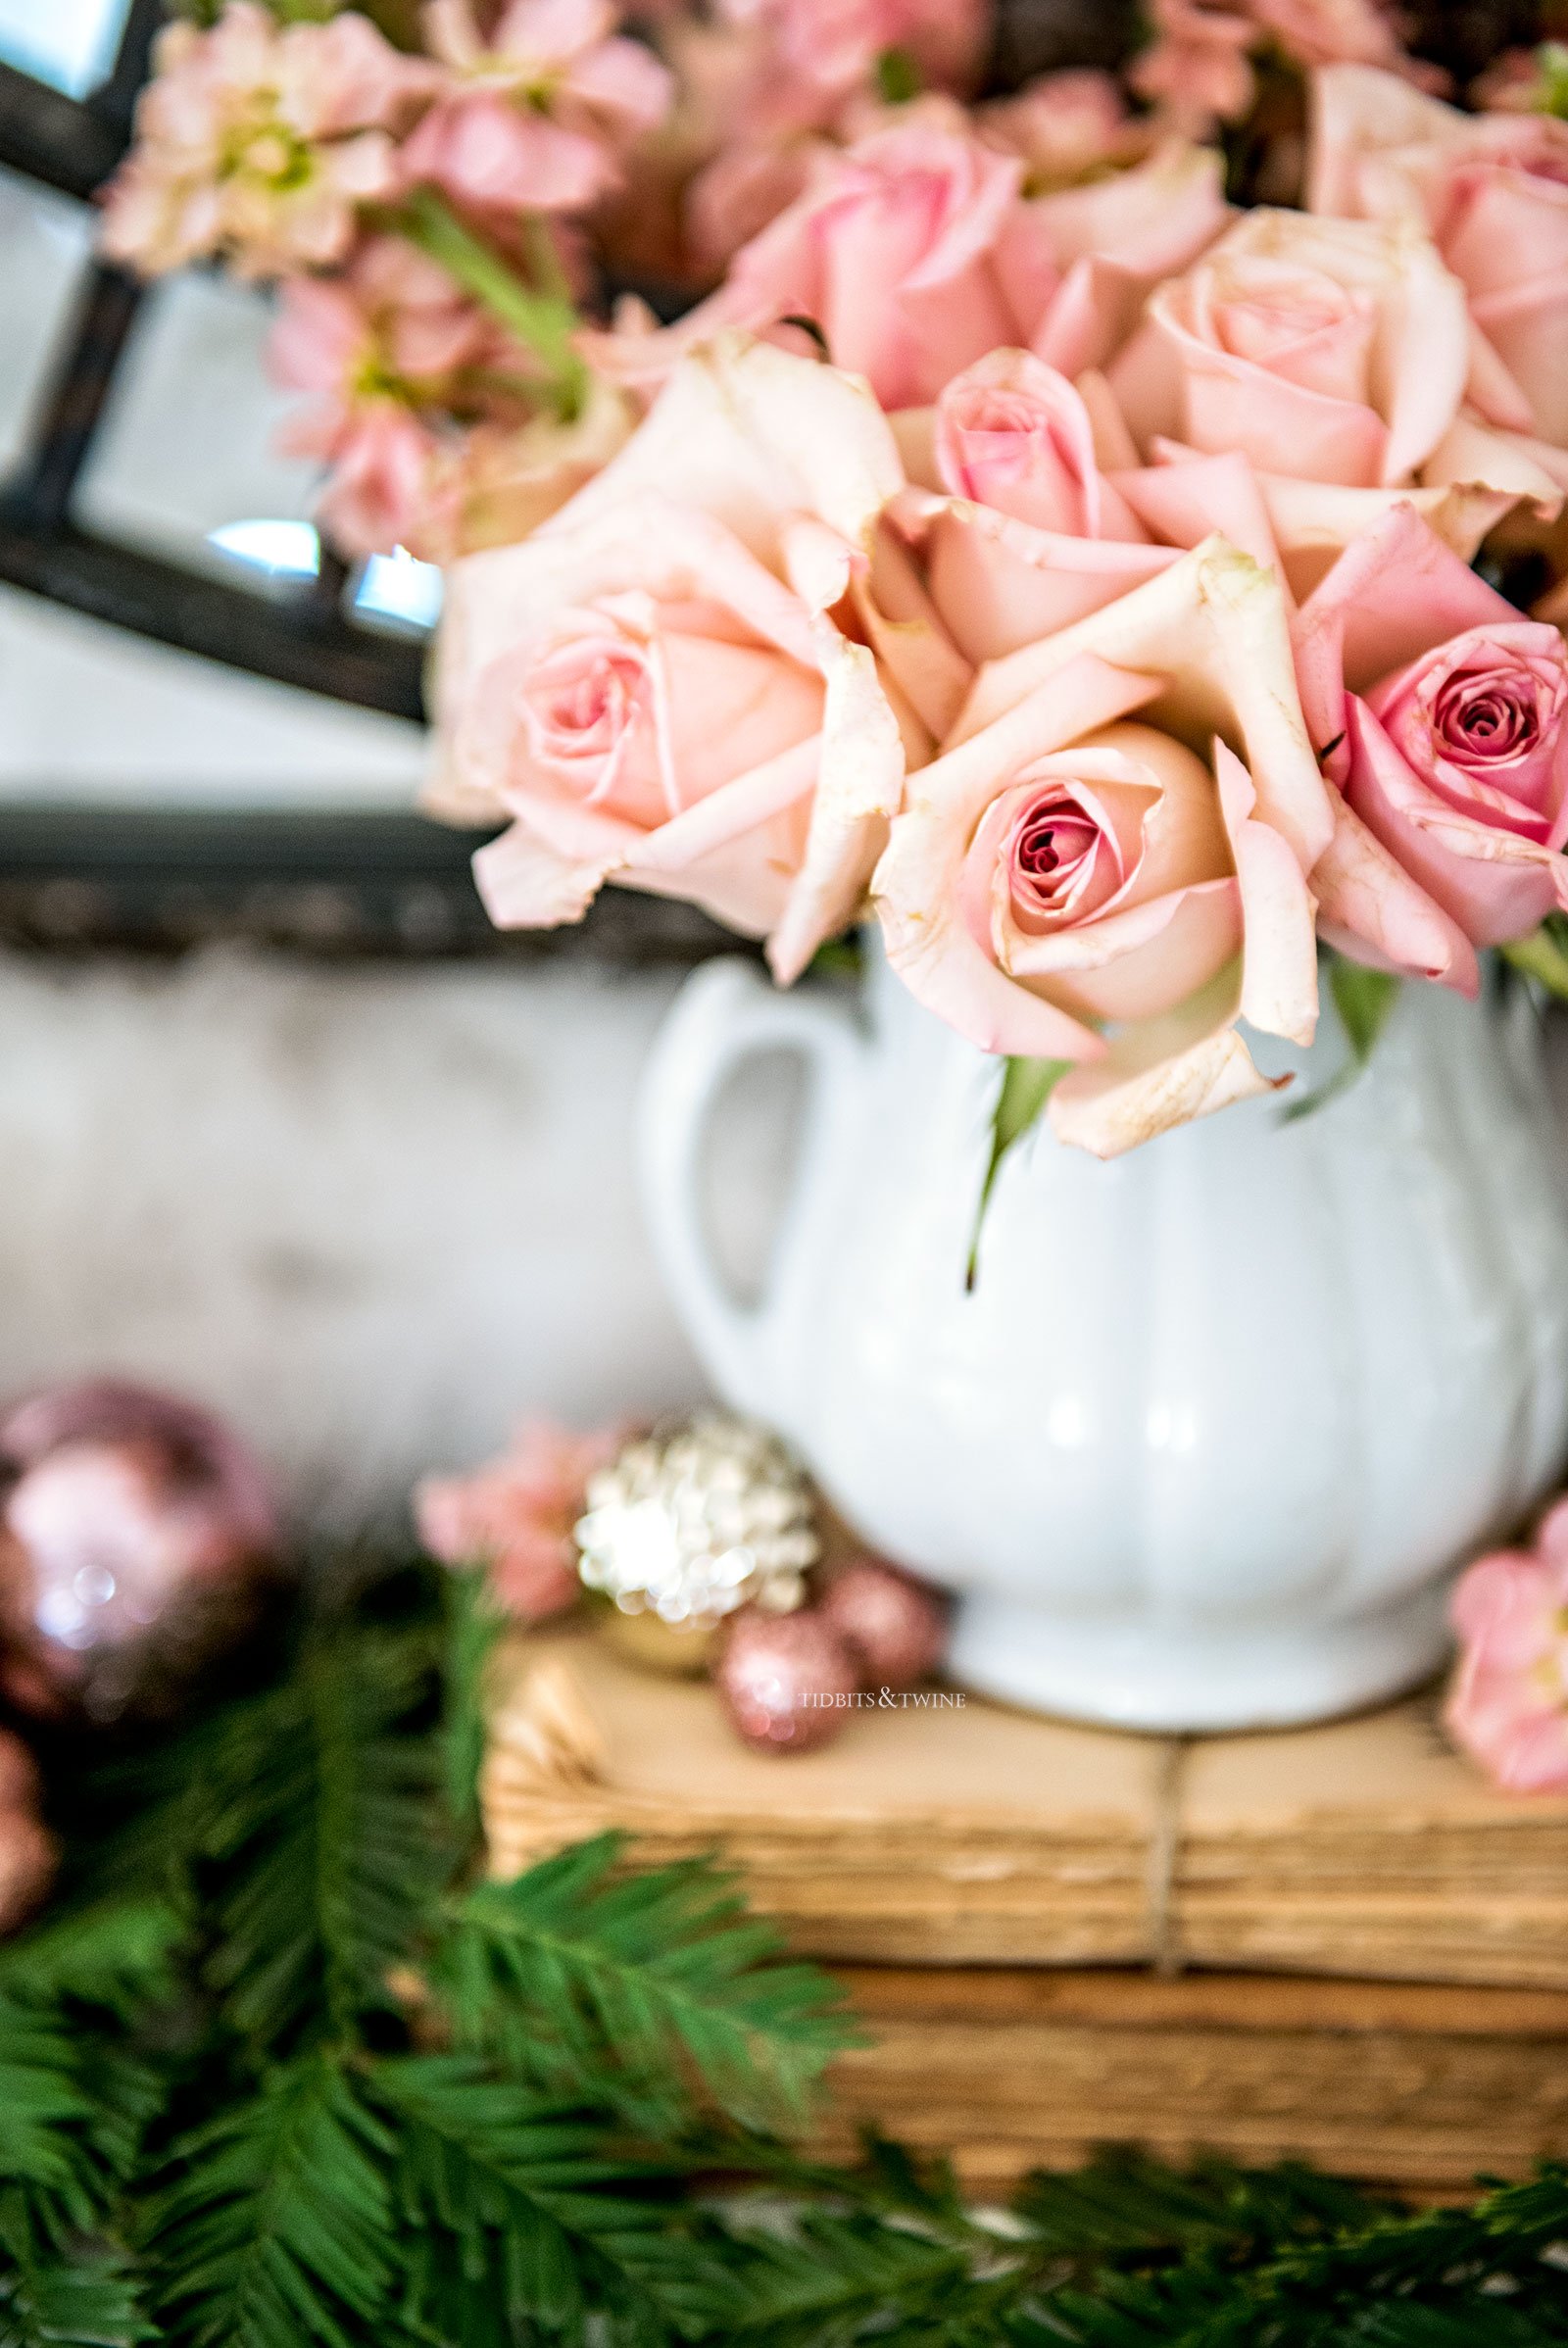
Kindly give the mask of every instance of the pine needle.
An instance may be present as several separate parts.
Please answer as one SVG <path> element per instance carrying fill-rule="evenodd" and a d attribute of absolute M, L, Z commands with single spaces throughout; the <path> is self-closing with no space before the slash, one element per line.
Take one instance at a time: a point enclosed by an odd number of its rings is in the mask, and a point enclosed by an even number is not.
<path fill-rule="evenodd" d="M 631 2098 L 677 2114 L 691 2107 L 695 2085 L 743 2126 L 801 2120 L 826 2062 L 856 2037 L 835 1983 L 814 1967 L 784 1961 L 774 1930 L 749 1915 L 732 1878 L 710 1863 L 696 1860 L 643 1872 L 620 1871 L 621 1840 L 607 1834 L 548 1860 L 512 1883 L 481 1883 L 463 1900 L 437 1967 L 463 2043 L 526 2050 L 528 2036 L 541 2034 L 596 2079 L 619 2074 Z"/>

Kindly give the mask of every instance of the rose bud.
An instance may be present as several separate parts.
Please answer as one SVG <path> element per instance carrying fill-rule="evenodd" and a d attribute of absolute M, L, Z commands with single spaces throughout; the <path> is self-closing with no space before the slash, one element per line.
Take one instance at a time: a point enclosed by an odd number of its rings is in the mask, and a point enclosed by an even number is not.
<path fill-rule="evenodd" d="M 949 1608 L 937 1591 L 883 1561 L 866 1555 L 849 1564 L 828 1584 L 818 1610 L 846 1642 L 865 1688 L 906 1688 L 936 1670 L 946 1648 Z"/>
<path fill-rule="evenodd" d="M 733 1726 L 747 1742 L 769 1752 L 804 1752 L 827 1741 L 842 1728 L 858 1683 L 855 1664 L 845 1640 L 817 1608 L 776 1617 L 749 1608 L 734 1617 L 714 1670 L 714 1680 Z"/>
<path fill-rule="evenodd" d="M 215 1416 L 186 1401 L 108 1379 L 45 1392 L 16 1406 L 0 1423 L 0 1618 L 8 1644 L 3 1684 L 14 1701 L 39 1714 L 78 1713 L 105 1723 L 128 1711 L 166 1711 L 195 1673 L 252 1625 L 280 1541 L 278 1523 L 264 1472 L 250 1450 Z"/>

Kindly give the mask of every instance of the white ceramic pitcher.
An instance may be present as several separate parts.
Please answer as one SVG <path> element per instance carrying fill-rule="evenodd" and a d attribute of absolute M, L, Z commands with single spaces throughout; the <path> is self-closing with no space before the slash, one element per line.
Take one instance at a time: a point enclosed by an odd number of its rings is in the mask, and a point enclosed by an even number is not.
<path fill-rule="evenodd" d="M 777 995 L 752 962 L 728 957 L 696 973 L 670 1015 L 648 1073 L 641 1133 L 643 1182 L 654 1238 L 677 1308 L 720 1394 L 784 1433 L 858 1534 L 885 1554 L 960 1592 L 951 1668 L 968 1685 L 1034 1707 L 1144 1729 L 1193 1731 L 1309 1721 L 1382 1698 L 1428 1676 L 1445 1653 L 1446 1577 L 1479 1542 L 1513 1526 L 1555 1478 L 1568 1448 L 1568 1194 L 1530 1004 L 1476 1006 L 1432 986 L 1406 986 L 1367 1072 L 1321 1111 L 1287 1123 L 1276 1098 L 1237 1105 L 1104 1165 L 1038 1131 L 1005 1159 L 988 1211 L 972 1294 L 964 1274 L 1000 1069 L 919 1006 L 872 952 L 864 1016 L 829 992 Z M 710 1106 L 742 1058 L 783 1048 L 805 1054 L 812 1073 L 801 1159 L 761 1302 L 743 1307 L 716 1274 L 704 1228 L 698 1180 Z M 1331 1074 L 1345 1046 L 1327 1010 L 1316 1046 L 1263 1064 L 1298 1067 L 1297 1094 Z"/>

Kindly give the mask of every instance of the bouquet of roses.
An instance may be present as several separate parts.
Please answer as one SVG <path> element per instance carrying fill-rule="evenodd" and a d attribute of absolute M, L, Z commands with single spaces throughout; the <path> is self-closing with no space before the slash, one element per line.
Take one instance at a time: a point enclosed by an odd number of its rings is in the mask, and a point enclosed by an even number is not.
<path fill-rule="evenodd" d="M 154 268 L 209 253 L 282 282 L 278 368 L 317 397 L 304 433 L 331 466 L 324 519 L 351 548 L 401 542 L 449 565 L 434 685 L 439 810 L 510 825 L 476 859 L 486 905 L 503 925 L 575 921 L 607 880 L 689 899 L 766 947 L 781 983 L 868 910 L 914 996 L 1009 1070 L 1010 1104 L 1102 1156 L 1268 1087 L 1246 1034 L 1311 1040 L 1322 965 L 1362 1050 L 1401 977 L 1476 994 L 1489 947 L 1568 992 L 1568 138 L 1559 52 L 1501 60 L 1460 109 L 1373 0 L 1166 1 L 1124 81 L 1072 72 L 971 105 L 987 25 L 941 0 L 728 0 L 617 28 L 607 0 L 433 0 L 404 50 L 358 13 L 285 25 L 239 0 L 209 30 L 172 29 L 108 215 L 112 250 Z M 664 278 L 723 275 L 672 324 L 604 285 L 637 238 L 658 235 Z"/>

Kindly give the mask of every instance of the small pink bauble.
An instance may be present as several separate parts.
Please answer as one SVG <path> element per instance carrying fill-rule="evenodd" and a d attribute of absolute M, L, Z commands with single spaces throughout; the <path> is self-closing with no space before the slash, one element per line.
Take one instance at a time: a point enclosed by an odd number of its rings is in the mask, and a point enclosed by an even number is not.
<path fill-rule="evenodd" d="M 814 1609 L 779 1616 L 749 1608 L 734 1616 L 714 1669 L 714 1679 L 732 1723 L 744 1739 L 758 1748 L 773 1752 L 803 1752 L 825 1743 L 845 1725 L 858 1685 L 854 1663 L 840 1635 Z"/>
<path fill-rule="evenodd" d="M 947 1647 L 948 1605 L 934 1590 L 881 1560 L 863 1556 L 841 1570 L 827 1586 L 818 1609 L 849 1646 L 864 1687 L 897 1690 L 910 1687 L 936 1669 Z"/>
<path fill-rule="evenodd" d="M 166 1710 L 202 1666 L 250 1628 L 279 1545 L 278 1521 L 261 1464 L 220 1420 L 184 1400 L 107 1379 L 40 1393 L 0 1418 L 0 1632 L 6 1642 L 2 1684 L 12 1701 L 39 1715 L 76 1714 L 106 1722 L 129 1711 Z"/>

